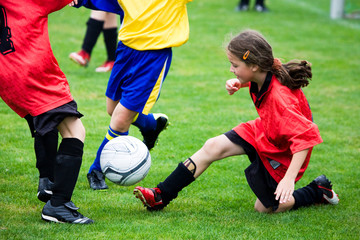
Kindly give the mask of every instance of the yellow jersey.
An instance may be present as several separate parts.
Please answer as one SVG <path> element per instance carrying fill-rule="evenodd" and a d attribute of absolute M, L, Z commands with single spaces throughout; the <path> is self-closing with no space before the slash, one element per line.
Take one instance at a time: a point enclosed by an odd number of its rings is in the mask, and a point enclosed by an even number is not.
<path fill-rule="evenodd" d="M 124 13 L 124 17 L 120 28 L 118 38 L 124 45 L 137 50 L 153 50 L 179 46 L 185 43 L 189 37 L 189 25 L 186 4 L 193 0 L 117 0 Z"/>

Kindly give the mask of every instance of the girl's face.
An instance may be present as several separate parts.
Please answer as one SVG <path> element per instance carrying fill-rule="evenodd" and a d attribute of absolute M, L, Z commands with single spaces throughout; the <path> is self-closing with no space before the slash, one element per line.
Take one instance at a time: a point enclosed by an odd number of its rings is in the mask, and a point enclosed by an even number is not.
<path fill-rule="evenodd" d="M 229 51 L 227 51 L 227 56 L 231 64 L 230 71 L 230 72 L 234 73 L 238 80 L 243 84 L 248 82 L 253 81 L 254 75 L 253 67 L 251 66 L 246 65 L 245 62 L 241 61 L 239 58 L 234 55 Z"/>

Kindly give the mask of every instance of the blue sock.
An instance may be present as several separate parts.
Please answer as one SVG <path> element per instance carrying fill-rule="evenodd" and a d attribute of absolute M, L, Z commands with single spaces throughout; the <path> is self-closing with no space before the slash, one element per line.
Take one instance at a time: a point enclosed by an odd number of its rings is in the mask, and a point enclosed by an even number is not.
<path fill-rule="evenodd" d="M 102 172 L 101 170 L 100 161 L 100 156 L 103 149 L 106 144 L 107 143 L 112 139 L 117 137 L 121 135 L 128 135 L 128 131 L 123 133 L 122 132 L 118 132 L 114 130 L 109 126 L 109 127 L 108 131 L 106 135 L 97 152 L 97 154 L 95 159 L 92 165 L 90 166 L 89 173 L 94 169 L 99 171 Z"/>
<path fill-rule="evenodd" d="M 146 132 L 155 130 L 157 125 L 157 122 L 154 117 L 151 113 L 147 115 L 140 113 L 139 113 L 137 118 L 135 122 L 131 123 L 135 126 L 139 128 L 141 132 Z"/>

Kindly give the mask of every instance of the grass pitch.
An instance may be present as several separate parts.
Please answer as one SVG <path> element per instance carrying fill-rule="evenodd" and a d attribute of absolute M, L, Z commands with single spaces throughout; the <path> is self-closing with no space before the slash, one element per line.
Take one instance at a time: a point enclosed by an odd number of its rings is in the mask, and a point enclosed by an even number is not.
<path fill-rule="evenodd" d="M 359 123 L 360 115 L 360 44 L 360 19 L 329 20 L 330 1 L 292 0 L 270 0 L 266 2 L 271 12 L 263 14 L 252 11 L 239 13 L 234 11 L 237 1 L 195 0 L 188 5 L 191 32 L 189 41 L 184 45 L 174 49 L 174 58 L 169 74 L 164 84 L 161 96 L 153 111 L 166 113 L 173 125 L 160 135 L 159 145 L 151 152 L 153 162 L 149 174 L 140 184 L 146 187 L 152 187 L 162 180 L 181 162 L 201 147 L 206 139 L 224 133 L 241 122 L 254 119 L 257 115 L 247 91 L 240 91 L 233 96 L 228 96 L 224 86 L 227 79 L 233 76 L 223 47 L 231 37 L 244 29 L 251 28 L 262 32 L 273 47 L 274 56 L 286 61 L 293 59 L 305 59 L 313 63 L 313 80 L 304 91 L 311 105 L 315 121 L 318 125 L 324 142 L 314 148 L 309 167 L 303 178 L 297 183 L 296 188 L 304 186 L 321 174 L 327 174 L 340 198 L 339 206 L 315 206 L 281 214 L 267 215 L 254 212 L 253 207 L 255 197 L 247 184 L 243 171 L 249 164 L 246 156 L 229 158 L 215 163 L 199 178 L 180 193 L 178 198 L 162 212 L 147 212 L 132 194 L 133 187 L 121 187 L 108 182 L 109 190 L 105 192 L 96 192 L 89 189 L 86 177 L 87 171 L 106 132 L 110 119 L 106 113 L 104 93 L 109 74 L 95 73 L 94 69 L 105 61 L 105 48 L 101 37 L 95 47 L 89 67 L 85 69 L 74 65 L 68 58 L 69 52 L 80 50 L 89 10 L 66 8 L 50 16 L 49 25 L 50 36 L 54 52 L 62 69 L 68 78 L 74 97 L 78 103 L 79 109 L 85 116 L 82 120 L 87 130 L 83 164 L 72 200 L 81 208 L 80 212 L 95 220 L 95 224 L 88 226 L 77 226 L 66 224 L 50 224 L 42 221 L 40 215 L 43 204 L 36 199 L 38 177 L 32 140 L 25 120 L 21 119 L 0 100 L 0 239 L 324 239 L 359 239 L 360 233 L 359 169 L 360 137 Z M 346 1 L 346 11 L 354 11 L 360 7 L 356 0 Z M 136 128 L 131 128 L 130 134 L 140 138 L 140 134 Z"/>

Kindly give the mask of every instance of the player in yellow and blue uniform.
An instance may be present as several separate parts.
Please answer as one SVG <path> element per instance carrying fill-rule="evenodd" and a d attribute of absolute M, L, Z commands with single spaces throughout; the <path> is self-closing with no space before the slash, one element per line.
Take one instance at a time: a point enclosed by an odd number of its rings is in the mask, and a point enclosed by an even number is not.
<path fill-rule="evenodd" d="M 107 111 L 111 117 L 108 132 L 99 148 L 94 162 L 90 168 L 87 176 L 91 188 L 97 190 L 107 188 L 100 166 L 100 154 L 105 144 L 116 136 L 127 135 L 131 123 L 139 128 L 144 138 L 144 142 L 149 150 L 153 148 L 160 132 L 168 126 L 168 117 L 164 114 L 150 114 L 151 109 L 159 97 L 163 83 L 170 67 L 172 56 L 172 47 L 180 46 L 188 40 L 189 34 L 189 25 L 186 4 L 192 0 L 99 0 L 76 0 L 70 4 L 77 7 L 83 6 L 93 9 L 116 13 L 121 16 L 122 22 L 118 37 L 119 41 L 116 53 L 116 60 L 108 84 L 106 92 L 107 100 Z"/>

